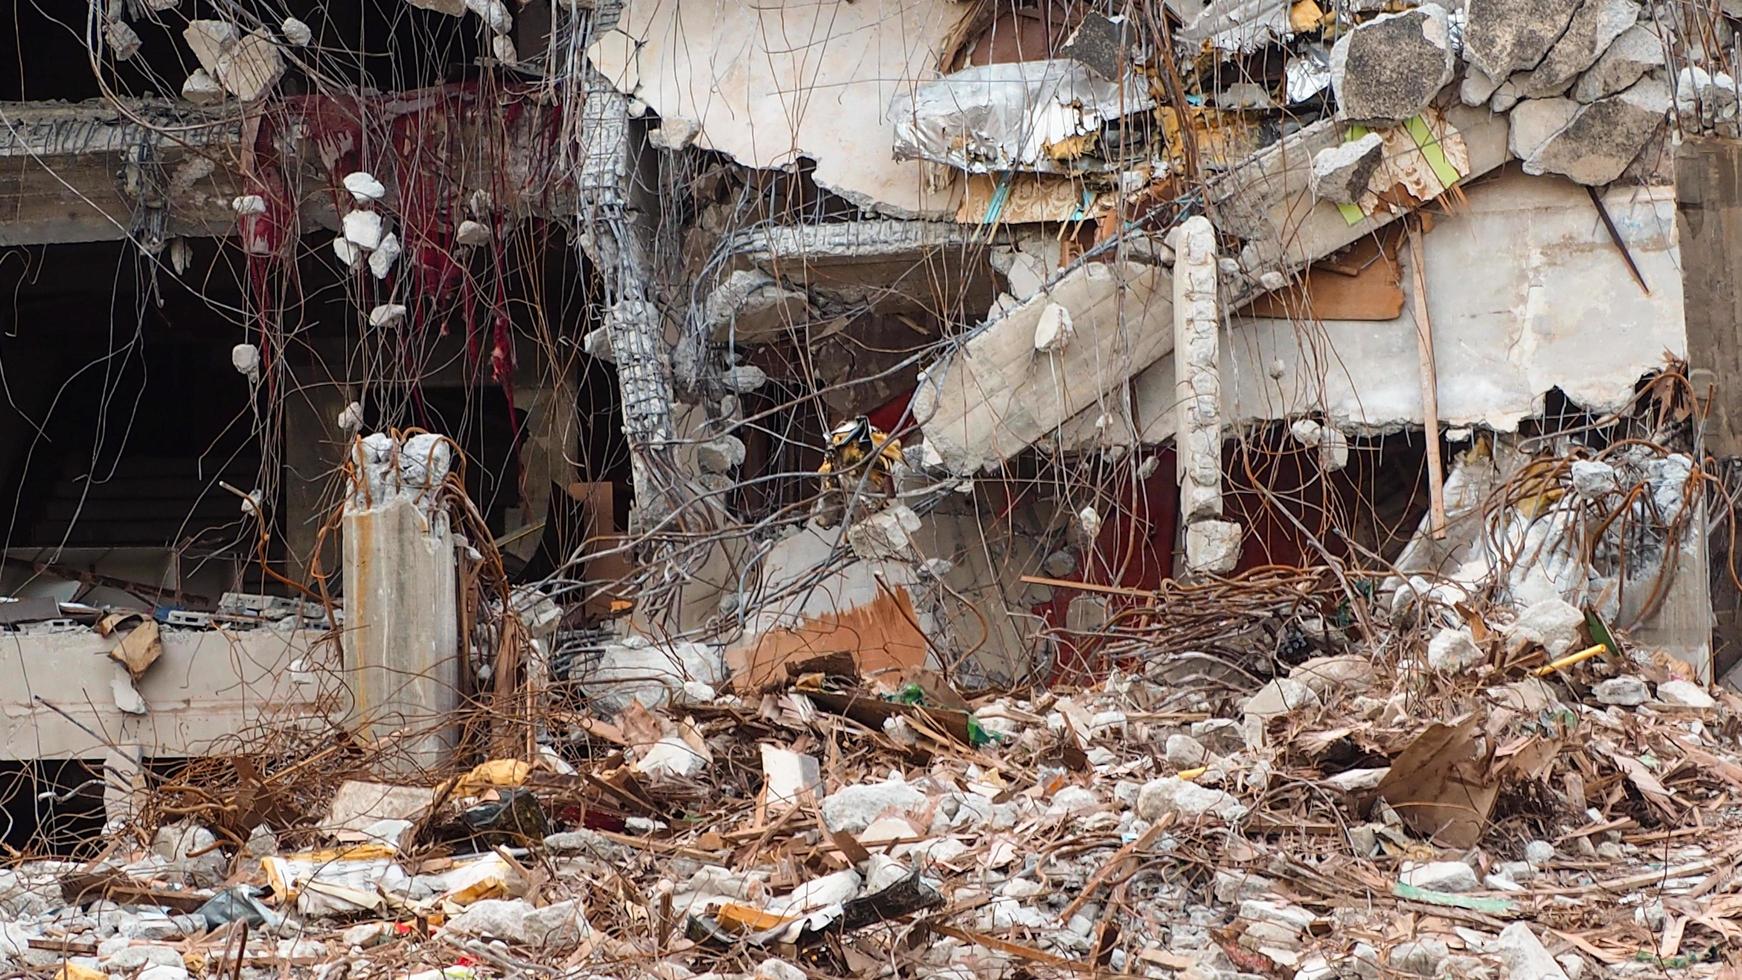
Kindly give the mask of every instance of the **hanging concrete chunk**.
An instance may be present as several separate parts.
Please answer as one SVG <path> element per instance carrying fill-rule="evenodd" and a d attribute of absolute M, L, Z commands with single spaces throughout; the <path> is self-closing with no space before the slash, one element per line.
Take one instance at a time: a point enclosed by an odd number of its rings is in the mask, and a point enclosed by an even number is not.
<path fill-rule="evenodd" d="M 285 67 L 277 45 L 265 30 L 256 30 L 238 40 L 219 55 L 215 73 L 218 80 L 230 93 L 245 101 L 256 99 L 272 89 L 284 72 Z"/>
<path fill-rule="evenodd" d="M 462 16 L 466 10 L 465 0 L 407 0 L 411 6 L 453 16 Z"/>
<path fill-rule="evenodd" d="M 1513 156 L 1521 160 L 1528 159 L 1552 137 L 1567 126 L 1580 109 L 1580 105 L 1572 100 L 1563 98 L 1527 100 L 1518 104 L 1511 114 L 1508 147 Z"/>
<path fill-rule="evenodd" d="M 217 82 L 203 67 L 195 70 L 185 81 L 181 90 L 182 97 L 187 101 L 196 105 L 212 105 L 221 102 L 225 96 L 223 89 Z"/>
<path fill-rule="evenodd" d="M 1650 70 L 1665 63 L 1663 42 L 1649 27 L 1636 23 L 1616 38 L 1573 87 L 1572 97 L 1582 103 L 1590 103 L 1628 88 Z"/>
<path fill-rule="evenodd" d="M 1587 0 L 1576 11 L 1566 32 L 1557 40 L 1539 65 L 1516 80 L 1522 94 L 1528 98 L 1556 95 L 1566 91 L 1580 74 L 1594 64 L 1598 58 L 1617 38 L 1637 21 L 1641 9 L 1633 0 Z"/>
<path fill-rule="evenodd" d="M 1358 139 L 1319 151 L 1314 157 L 1309 181 L 1314 197 L 1340 204 L 1353 204 L 1366 191 L 1374 173 L 1383 161 L 1383 140 L 1378 133 L 1368 133 Z"/>
<path fill-rule="evenodd" d="M 1467 23 L 1464 33 L 1465 56 L 1491 78 L 1503 79 L 1514 72 L 1535 68 L 1566 29 L 1579 5 L 1578 0 L 1470 0 L 1467 10 Z"/>
<path fill-rule="evenodd" d="M 1582 107 L 1567 126 L 1558 131 L 1524 161 L 1523 169 L 1529 174 L 1558 173 L 1587 186 L 1604 186 L 1618 178 L 1658 128 L 1671 104 L 1671 93 L 1666 83 L 1648 78 L 1622 93 Z"/>
<path fill-rule="evenodd" d="M 1446 11 L 1438 6 L 1425 6 L 1412 10 L 1378 17 L 1355 28 L 1337 41 L 1331 52 L 1330 65 L 1333 93 L 1338 103 L 1338 118 L 1377 125 L 1395 125 L 1419 113 L 1453 77 L 1454 61 Z"/>
<path fill-rule="evenodd" d="M 190 21 L 183 32 L 184 40 L 204 71 L 215 78 L 220 56 L 228 47 L 236 42 L 238 35 L 234 26 L 224 21 L 202 19 Z"/>

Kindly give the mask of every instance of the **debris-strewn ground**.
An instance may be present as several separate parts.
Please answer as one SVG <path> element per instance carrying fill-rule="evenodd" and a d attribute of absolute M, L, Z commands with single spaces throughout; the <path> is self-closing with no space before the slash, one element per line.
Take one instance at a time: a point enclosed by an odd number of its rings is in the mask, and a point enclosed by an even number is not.
<path fill-rule="evenodd" d="M 840 656 L 797 665 L 767 690 L 721 695 L 693 682 L 658 709 L 634 701 L 566 749 L 490 761 L 455 779 L 383 783 L 344 778 L 380 762 L 353 746 L 285 745 L 266 770 L 214 762 L 171 777 L 147 795 L 155 832 L 122 827 L 93 860 L 24 862 L 0 875 L 0 948 L 15 976 L 523 976 L 814 976 L 1505 977 L 1720 975 L 1738 928 L 1741 840 L 1733 797 L 1742 787 L 1736 697 L 1707 695 L 1674 660 L 1591 650 L 1586 622 L 1547 602 L 1477 618 L 1389 659 L 1339 653 L 1308 659 L 1245 695 L 1236 670 L 1208 657 L 1158 657 L 1146 673 L 1117 671 L 1094 687 L 963 701 L 934 675 L 859 678 Z M 1543 663 L 1574 646 L 1588 656 L 1556 670 Z M 1321 646 L 1343 638 L 1327 624 Z"/>

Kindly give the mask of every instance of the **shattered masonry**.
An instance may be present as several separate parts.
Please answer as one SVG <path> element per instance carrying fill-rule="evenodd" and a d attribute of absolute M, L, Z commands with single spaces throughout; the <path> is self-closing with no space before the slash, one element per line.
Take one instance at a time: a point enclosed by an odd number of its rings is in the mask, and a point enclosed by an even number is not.
<path fill-rule="evenodd" d="M 0 566 L 0 974 L 61 980 L 310 977 L 476 978 L 1143 977 L 1184 980 L 1737 976 L 1742 746 L 1735 521 L 1742 118 L 1733 11 L 1679 0 L 1169 0 L 1148 4 L 936 0 L 506 2 L 447 0 L 228 6 L 145 0 L 72 10 L 17 4 L 0 104 L 0 465 L 12 502 Z"/>

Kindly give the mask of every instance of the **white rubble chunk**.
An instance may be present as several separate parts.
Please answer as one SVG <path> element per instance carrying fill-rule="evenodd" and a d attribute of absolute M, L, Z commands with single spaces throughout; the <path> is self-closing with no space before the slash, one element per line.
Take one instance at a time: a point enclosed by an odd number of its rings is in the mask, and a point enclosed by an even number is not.
<path fill-rule="evenodd" d="M 898 557 L 906 554 L 913 548 L 912 535 L 921 528 L 921 519 L 910 507 L 898 504 L 856 521 L 847 530 L 848 541 L 857 557 L 871 560 Z"/>
<path fill-rule="evenodd" d="M 368 256 L 370 269 L 375 278 L 379 280 L 385 279 L 402 253 L 402 247 L 396 235 L 390 232 L 381 239 L 379 246 Z"/>
<path fill-rule="evenodd" d="M 1636 676 L 1625 675 L 1607 679 L 1593 686 L 1592 693 L 1599 703 L 1612 706 L 1632 707 L 1644 704 L 1650 698 L 1650 692 L 1646 682 Z"/>
<path fill-rule="evenodd" d="M 1539 840 L 1533 840 L 1526 844 L 1524 852 L 1525 861 L 1533 868 L 1540 868 L 1555 859 L 1556 853 L 1554 846 L 1547 841 Z"/>
<path fill-rule="evenodd" d="M 727 435 L 698 444 L 696 448 L 696 458 L 698 467 L 705 473 L 718 474 L 727 474 L 744 462 L 747 450 L 743 442 L 735 436 Z"/>
<path fill-rule="evenodd" d="M 1479 886 L 1479 880 L 1473 868 L 1461 861 L 1441 861 L 1406 867 L 1399 877 L 1404 884 L 1431 891 L 1454 893 L 1462 893 L 1476 890 Z"/>
<path fill-rule="evenodd" d="M 1486 661 L 1486 656 L 1476 642 L 1468 627 L 1441 629 L 1429 642 L 1427 657 L 1430 668 L 1447 673 L 1457 673 L 1472 669 Z"/>
<path fill-rule="evenodd" d="M 1585 620 L 1584 614 L 1576 607 L 1558 598 L 1550 598 L 1527 606 L 1506 630 L 1509 651 L 1513 653 L 1521 652 L 1533 644 L 1541 645 L 1550 659 L 1556 659 L 1571 651 L 1580 640 Z"/>
<path fill-rule="evenodd" d="M 344 215 L 341 222 L 344 238 L 362 250 L 373 250 L 380 245 L 383 232 L 382 216 L 376 212 L 367 210 L 353 210 Z"/>
<path fill-rule="evenodd" d="M 204 71 L 210 76 L 217 78 L 219 61 L 223 52 L 237 41 L 239 36 L 235 26 L 225 21 L 206 19 L 190 20 L 183 31 L 184 40 Z"/>
<path fill-rule="evenodd" d="M 286 16 L 280 24 L 280 32 L 289 44 L 299 47 L 307 46 L 313 39 L 312 30 L 306 23 L 294 17 Z"/>
<path fill-rule="evenodd" d="M 1508 980 L 1568 980 L 1557 961 L 1551 956 L 1527 923 L 1514 921 L 1500 932 L 1497 945 Z"/>
<path fill-rule="evenodd" d="M 225 96 L 224 88 L 203 68 L 198 68 L 187 77 L 182 86 L 181 93 L 183 99 L 195 105 L 205 106 L 221 103 Z"/>
<path fill-rule="evenodd" d="M 1503 80 L 1494 80 L 1473 63 L 1466 67 L 1466 73 L 1459 90 L 1460 100 L 1467 106 L 1475 107 L 1488 103 Z"/>
<path fill-rule="evenodd" d="M 380 200 L 387 194 L 384 185 L 369 172 L 357 171 L 346 175 L 342 182 L 346 189 L 358 203 L 364 204 Z"/>
<path fill-rule="evenodd" d="M 766 800 L 770 806 L 788 806 L 823 797 L 823 788 L 819 760 L 813 756 L 762 743 L 760 750 Z"/>
<path fill-rule="evenodd" d="M 700 133 L 701 126 L 697 121 L 680 117 L 667 117 L 661 119 L 660 126 L 648 132 L 648 142 L 657 149 L 675 151 L 685 149 L 693 144 Z"/>
<path fill-rule="evenodd" d="M 505 34 L 496 34 L 491 37 L 491 49 L 493 57 L 498 61 L 510 65 L 517 64 L 519 60 L 517 49 L 512 38 Z"/>
<path fill-rule="evenodd" d="M 888 811 L 906 813 L 914 811 L 924 804 L 927 798 L 923 792 L 903 781 L 893 780 L 885 782 L 856 784 L 843 787 L 828 795 L 820 807 L 825 825 L 832 831 L 846 831 L 853 834 L 862 831 L 873 821 Z"/>
<path fill-rule="evenodd" d="M 473 903 L 448 921 L 444 928 L 457 934 L 500 940 L 515 945 L 531 947 L 561 947 L 572 946 L 593 933 L 592 927 L 586 919 L 579 899 L 573 899 L 537 908 L 522 899 L 484 899 Z"/>
<path fill-rule="evenodd" d="M 1504 79 L 1514 72 L 1532 68 L 1541 62 L 1550 49 L 1566 30 L 1582 0 L 1468 0 L 1467 20 L 1463 35 L 1465 56 L 1491 78 Z"/>
<path fill-rule="evenodd" d="M 251 343 L 236 344 L 232 349 L 231 359 L 233 368 L 248 379 L 251 384 L 259 384 L 262 360 L 259 348 Z"/>
<path fill-rule="evenodd" d="M 1188 769 L 1207 765 L 1211 758 L 1209 750 L 1198 740 L 1188 735 L 1176 733 L 1168 736 L 1165 745 L 1164 756 L 1169 763 L 1180 769 Z"/>
<path fill-rule="evenodd" d="M 1608 463 L 1597 460 L 1576 460 L 1571 464 L 1569 478 L 1574 492 L 1583 498 L 1595 500 L 1619 489 L 1619 482 L 1615 467 Z"/>
<path fill-rule="evenodd" d="M 752 975 L 755 980 L 808 980 L 808 974 L 803 970 L 783 960 L 776 958 L 770 958 L 759 964 Z"/>
<path fill-rule="evenodd" d="M 348 268 L 355 268 L 363 256 L 363 252 L 351 242 L 341 235 L 333 240 L 332 249 L 336 258 Z"/>
<path fill-rule="evenodd" d="M 1366 655 L 1344 654 L 1316 657 L 1308 660 L 1292 668 L 1286 676 L 1303 684 L 1314 693 L 1323 697 L 1344 690 L 1365 690 L 1371 686 L 1374 671 L 1372 662 Z"/>
<path fill-rule="evenodd" d="M 1283 715 L 1299 709 L 1320 706 L 1322 702 L 1320 696 L 1307 685 L 1299 680 L 1285 677 L 1271 680 L 1248 698 L 1243 706 L 1243 712 L 1247 718 L 1266 719 Z"/>
<path fill-rule="evenodd" d="M 285 71 L 285 65 L 277 44 L 265 29 L 256 29 L 229 46 L 220 54 L 213 74 L 224 88 L 243 101 L 250 101 L 265 95 L 275 86 Z"/>
<path fill-rule="evenodd" d="M 465 6 L 479 16 L 494 33 L 507 34 L 513 29 L 512 17 L 506 5 L 500 0 L 464 0 Z"/>
<path fill-rule="evenodd" d="M 411 6 L 456 17 L 463 16 L 466 11 L 466 5 L 464 0 L 406 0 Z"/>
<path fill-rule="evenodd" d="M 255 194 L 247 194 L 233 198 L 231 204 L 233 210 L 239 215 L 257 215 L 267 213 L 267 203 L 263 196 Z"/>
<path fill-rule="evenodd" d="M 397 326 L 405 320 L 408 311 L 404 305 L 393 303 L 379 304 L 371 310 L 368 319 L 370 326 L 378 328 L 387 328 Z"/>
<path fill-rule="evenodd" d="M 1237 821 L 1246 815 L 1248 808 L 1226 791 L 1203 786 L 1174 777 L 1164 777 L 1146 783 L 1139 792 L 1135 807 L 1138 817 L 1152 822 L 1169 813 L 1176 813 L 1183 819 L 1195 820 L 1211 817 L 1227 822 Z"/>
<path fill-rule="evenodd" d="M 1714 708 L 1718 702 L 1703 688 L 1692 682 L 1677 679 L 1662 682 L 1657 687 L 1657 699 L 1664 704 L 1679 707 L 1697 709 L 1707 709 Z"/>
<path fill-rule="evenodd" d="M 1368 190 L 1372 177 L 1383 161 L 1384 141 L 1378 132 L 1370 132 L 1354 140 L 1320 150 L 1313 158 L 1308 184 L 1316 198 L 1339 204 L 1356 204 Z"/>
<path fill-rule="evenodd" d="M 474 247 L 488 244 L 492 236 L 488 226 L 478 221 L 468 219 L 462 221 L 456 229 L 456 242 L 461 245 Z"/>
<path fill-rule="evenodd" d="M 1074 326 L 1068 309 L 1061 304 L 1048 303 L 1042 311 L 1035 327 L 1034 346 L 1036 351 L 1047 353 L 1055 353 L 1067 349 L 1074 334 Z"/>
<path fill-rule="evenodd" d="M 1683 67 L 1677 74 L 1674 96 L 1675 107 L 1685 130 L 1697 132 L 1713 131 L 1721 135 L 1733 137 L 1737 135 L 1739 105 L 1742 101 L 1736 81 L 1729 74 L 1722 72 L 1710 73 L 1700 67 Z"/>

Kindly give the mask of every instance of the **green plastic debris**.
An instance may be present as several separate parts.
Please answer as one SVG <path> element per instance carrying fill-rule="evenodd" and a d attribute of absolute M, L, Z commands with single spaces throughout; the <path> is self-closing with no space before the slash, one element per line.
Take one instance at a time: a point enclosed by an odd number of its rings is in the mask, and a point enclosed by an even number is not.
<path fill-rule="evenodd" d="M 1394 896 L 1402 899 L 1496 915 L 1511 915 L 1517 913 L 1517 904 L 1509 900 L 1496 898 L 1485 898 L 1423 889 L 1403 882 L 1393 884 L 1392 892 Z"/>

